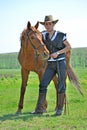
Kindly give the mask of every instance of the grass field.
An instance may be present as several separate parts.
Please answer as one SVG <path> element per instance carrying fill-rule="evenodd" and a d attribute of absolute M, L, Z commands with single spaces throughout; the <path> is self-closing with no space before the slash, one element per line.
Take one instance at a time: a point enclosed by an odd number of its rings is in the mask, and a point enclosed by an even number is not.
<path fill-rule="evenodd" d="M 67 96 L 67 102 L 68 100 L 67 107 L 67 112 L 65 116 L 65 114 L 61 115 L 63 116 L 55 117 L 50 116 L 56 111 L 54 111 L 56 103 L 56 99 L 55 90 L 53 82 L 51 82 L 50 86 L 49 84 L 47 96 L 48 104 L 47 113 L 42 114 L 44 115 L 33 116 L 35 115 L 30 115 L 29 112 L 34 110 L 35 108 L 38 96 L 38 88 L 39 90 L 38 84 L 39 84 L 37 75 L 35 73 L 31 72 L 26 91 L 25 96 L 24 103 L 24 107 L 21 115 L 15 115 L 15 113 L 17 109 L 19 98 L 21 82 L 20 70 L 8 70 L 10 69 L 4 70 L 0 70 L 0 130 L 87 130 L 87 68 L 85 69 L 83 69 L 79 68 L 74 70 L 75 72 L 78 76 L 80 80 L 81 86 L 82 89 L 84 93 L 84 97 L 82 97 L 79 93 L 70 83 L 67 78 L 67 92 L 66 90 Z"/>

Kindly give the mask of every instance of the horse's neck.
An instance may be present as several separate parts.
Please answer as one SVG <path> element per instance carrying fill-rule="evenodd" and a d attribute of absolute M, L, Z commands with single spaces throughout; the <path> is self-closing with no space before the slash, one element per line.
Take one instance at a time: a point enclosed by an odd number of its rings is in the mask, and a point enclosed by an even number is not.
<path fill-rule="evenodd" d="M 32 48 L 26 47 L 28 48 L 21 47 L 20 51 L 20 55 L 21 55 L 25 57 L 31 57 L 31 55 L 35 55 L 34 49 Z"/>

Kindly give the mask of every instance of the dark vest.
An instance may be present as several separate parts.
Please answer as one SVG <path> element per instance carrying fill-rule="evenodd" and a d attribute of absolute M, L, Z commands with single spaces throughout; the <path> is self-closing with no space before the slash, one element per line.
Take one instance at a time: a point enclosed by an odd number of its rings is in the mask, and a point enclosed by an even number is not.
<path fill-rule="evenodd" d="M 66 47 L 65 46 L 63 43 L 63 37 L 67 35 L 61 32 L 58 32 L 54 40 L 52 42 L 51 39 L 50 40 L 48 35 L 50 34 L 46 33 L 45 36 L 44 42 L 46 46 L 50 53 L 51 54 L 60 50 Z M 65 54 L 61 54 L 56 58 L 60 58 L 65 57 Z"/>

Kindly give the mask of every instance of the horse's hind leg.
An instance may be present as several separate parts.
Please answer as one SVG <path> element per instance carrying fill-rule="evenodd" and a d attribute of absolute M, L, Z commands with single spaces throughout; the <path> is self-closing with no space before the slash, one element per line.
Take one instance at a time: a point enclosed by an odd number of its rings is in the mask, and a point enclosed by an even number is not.
<path fill-rule="evenodd" d="M 18 112 L 18 114 L 22 112 L 21 111 L 23 108 L 24 96 L 27 84 L 29 71 L 26 70 L 22 68 L 21 71 L 22 82 L 21 87 L 20 94 L 20 98 L 18 106 L 17 114 Z"/>

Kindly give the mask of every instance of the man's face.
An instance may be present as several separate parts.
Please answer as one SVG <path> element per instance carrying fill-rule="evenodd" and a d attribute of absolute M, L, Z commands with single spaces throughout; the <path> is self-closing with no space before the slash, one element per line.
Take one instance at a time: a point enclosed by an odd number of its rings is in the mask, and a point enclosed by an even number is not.
<path fill-rule="evenodd" d="M 44 27 L 45 25 L 45 27 L 48 32 L 53 31 L 54 24 L 52 23 L 54 22 L 45 22 Z"/>

